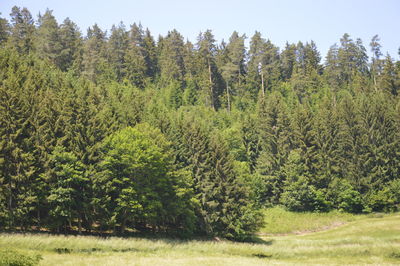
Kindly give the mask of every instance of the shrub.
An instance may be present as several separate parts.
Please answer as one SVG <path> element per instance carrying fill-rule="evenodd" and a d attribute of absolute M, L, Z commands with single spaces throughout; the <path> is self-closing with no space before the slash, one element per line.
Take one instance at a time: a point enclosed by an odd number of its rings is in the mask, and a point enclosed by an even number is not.
<path fill-rule="evenodd" d="M 310 185 L 306 177 L 300 176 L 297 181 L 289 184 L 285 188 L 285 190 L 282 194 L 281 198 L 281 202 L 288 210 L 295 211 L 327 211 L 329 206 L 328 202 L 325 200 L 324 193 L 318 190 L 312 185 Z"/>
<path fill-rule="evenodd" d="M 331 184 L 328 190 L 327 199 L 332 202 L 335 208 L 341 211 L 352 213 L 358 213 L 362 212 L 363 208 L 362 198 L 360 193 L 354 189 L 350 183 L 346 180 L 335 179 Z"/>
<path fill-rule="evenodd" d="M 400 179 L 396 179 L 398 180 L 393 180 L 388 183 L 383 189 L 370 196 L 369 203 L 370 206 L 373 211 L 377 211 L 394 212 L 400 210 Z"/>

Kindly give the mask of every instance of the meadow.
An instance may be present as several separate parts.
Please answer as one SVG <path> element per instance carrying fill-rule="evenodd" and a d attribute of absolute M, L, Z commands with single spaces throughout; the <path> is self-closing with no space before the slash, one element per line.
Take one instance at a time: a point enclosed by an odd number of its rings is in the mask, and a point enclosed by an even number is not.
<path fill-rule="evenodd" d="M 304 264 L 328 264 L 332 265 L 355 264 L 385 264 L 389 265 L 400 264 L 400 214 L 390 214 L 354 215 L 339 213 L 291 213 L 279 208 L 266 210 L 266 224 L 259 234 L 257 243 L 241 243 L 228 241 L 159 239 L 143 238 L 127 238 L 113 237 L 103 238 L 91 236 L 68 236 L 40 234 L 0 234 L 0 255 L 8 250 L 33 258 L 40 256 L 39 265 L 231 265 Z"/>

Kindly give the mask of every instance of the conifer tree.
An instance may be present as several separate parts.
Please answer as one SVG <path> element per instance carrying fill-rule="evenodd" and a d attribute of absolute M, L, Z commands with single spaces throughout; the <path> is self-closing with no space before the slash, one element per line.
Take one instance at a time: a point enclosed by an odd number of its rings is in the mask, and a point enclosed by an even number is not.
<path fill-rule="evenodd" d="M 259 215 L 252 206 L 245 186 L 241 184 L 233 169 L 233 163 L 223 140 L 218 137 L 210 138 L 204 125 L 200 123 L 193 123 L 193 116 L 180 117 L 174 136 L 181 142 L 174 142 L 180 145 L 177 148 L 176 159 L 181 166 L 189 170 L 192 174 L 194 192 L 199 205 L 197 211 L 200 221 L 200 226 L 204 232 L 210 235 L 221 236 L 231 238 L 241 239 L 245 238 L 260 225 L 257 221 Z"/>
<path fill-rule="evenodd" d="M 9 33 L 9 26 L 8 21 L 4 18 L 0 17 L 0 45 L 1 45 L 8 39 Z M 1 16 L 1 12 L 0 14 Z"/>
<path fill-rule="evenodd" d="M 184 77 L 186 72 L 184 62 L 184 48 L 183 37 L 177 30 L 173 30 L 168 32 L 167 36 L 160 41 L 159 42 L 159 64 L 161 77 L 164 82 L 168 84 L 172 80 L 182 81 Z"/>
<path fill-rule="evenodd" d="M 250 41 L 249 57 L 249 61 L 247 65 L 248 71 L 247 79 L 246 83 L 248 86 L 248 91 L 249 89 L 254 100 L 258 99 L 257 98 L 259 90 L 265 95 L 265 81 L 264 72 L 261 71 L 264 63 L 265 50 L 266 40 L 261 37 L 261 33 L 256 31 L 252 37 Z"/>
<path fill-rule="evenodd" d="M 296 49 L 297 49 L 295 44 L 292 44 L 286 43 L 285 49 L 282 51 L 281 56 L 281 63 L 282 79 L 285 80 L 289 80 L 292 76 L 296 59 Z"/>
<path fill-rule="evenodd" d="M 36 171 L 35 164 L 35 149 L 32 142 L 32 130 L 31 118 L 33 114 L 30 104 L 30 93 L 26 90 L 30 89 L 29 85 L 24 82 L 24 75 L 28 70 L 28 64 L 21 59 L 16 53 L 8 53 L 5 51 L 1 51 L 2 63 L 6 63 L 8 67 L 4 69 L 2 80 L 0 83 L 0 135 L 2 136 L 0 142 L 0 178 L 3 188 L 3 196 L 6 200 L 3 204 L 1 212 L 6 213 L 7 225 L 12 228 L 18 225 L 25 229 L 29 222 L 29 215 L 35 208 L 35 204 L 36 198 L 33 189 L 34 180 Z"/>
<path fill-rule="evenodd" d="M 34 21 L 31 14 L 27 8 L 21 8 L 14 6 L 10 14 L 11 20 L 10 19 L 11 27 L 11 33 L 9 41 L 11 47 L 15 47 L 18 51 L 22 53 L 26 53 L 33 50 L 34 33 L 35 31 Z"/>
<path fill-rule="evenodd" d="M 59 36 L 62 46 L 60 54 L 60 64 L 59 66 L 61 70 L 65 71 L 71 68 L 74 64 L 80 70 L 82 58 L 82 50 L 83 42 L 80 30 L 76 24 L 67 17 L 60 26 L 59 29 Z"/>
<path fill-rule="evenodd" d="M 50 210 L 50 221 L 51 227 L 59 231 L 63 226 L 66 231 L 68 225 L 70 229 L 74 220 L 78 220 L 78 229 L 80 233 L 82 230 L 82 218 L 84 214 L 84 203 L 88 200 L 87 195 L 87 189 L 89 180 L 85 174 L 85 170 L 83 165 L 73 153 L 67 152 L 61 147 L 56 147 L 50 157 L 49 171 L 44 175 L 48 185 L 49 194 L 47 198 Z"/>
<path fill-rule="evenodd" d="M 231 36 L 228 45 L 226 46 L 227 52 L 227 61 L 222 68 L 222 76 L 224 77 L 226 85 L 226 92 L 228 107 L 228 112 L 231 108 L 231 104 L 233 97 L 237 95 L 239 100 L 245 96 L 244 84 L 245 68 L 245 51 L 244 42 L 245 36 L 240 36 L 235 30 Z"/>
<path fill-rule="evenodd" d="M 318 106 L 318 111 L 315 115 L 314 128 L 315 126 L 315 143 L 317 147 L 317 150 L 315 166 L 316 171 L 315 176 L 315 185 L 319 188 L 327 188 L 335 180 L 333 179 L 341 178 L 341 165 L 339 145 L 340 129 L 340 122 L 337 111 L 336 99 L 331 99 L 327 96 L 321 100 Z"/>
<path fill-rule="evenodd" d="M 105 79 L 110 79 L 115 80 L 115 77 L 106 59 L 106 36 L 104 32 L 96 24 L 88 29 L 86 38 L 83 49 L 83 57 L 82 61 L 83 69 L 83 75 L 95 83 L 99 83 L 103 74 Z"/>
<path fill-rule="evenodd" d="M 59 27 L 57 22 L 55 18 L 52 14 L 51 10 L 47 9 L 43 16 L 39 14 L 38 24 L 39 24 L 38 28 L 36 32 L 36 38 L 35 42 L 37 54 L 38 54 L 40 58 L 48 60 L 52 63 L 56 65 L 57 67 L 61 67 L 62 63 L 61 50 L 62 52 L 62 44 L 61 39 L 59 35 Z"/>
<path fill-rule="evenodd" d="M 152 78 L 153 80 L 156 77 L 159 71 L 157 53 L 157 49 L 155 41 L 149 29 L 147 28 L 144 34 L 143 41 L 143 47 L 145 51 L 145 58 L 147 69 L 147 76 Z"/>
<path fill-rule="evenodd" d="M 363 154 L 362 143 L 363 129 L 360 124 L 360 114 L 358 111 L 358 107 L 350 94 L 346 93 L 341 100 L 338 106 L 338 112 L 340 119 L 339 148 L 342 167 L 341 174 L 343 178 L 347 179 L 350 183 L 357 191 L 362 192 L 362 166 L 361 164 L 362 160 L 361 155 Z"/>
<path fill-rule="evenodd" d="M 374 35 L 370 43 L 371 51 L 373 54 L 371 65 L 371 72 L 375 89 L 376 91 L 377 87 L 377 81 L 378 77 L 381 73 L 382 69 L 382 62 L 380 58 L 382 55 L 381 48 L 380 39 L 378 35 Z"/>
<path fill-rule="evenodd" d="M 221 93 L 217 88 L 220 81 L 219 75 L 215 60 L 215 57 L 217 49 L 215 42 L 214 36 L 211 31 L 212 30 L 208 30 L 203 33 L 199 34 L 196 45 L 197 53 L 198 58 L 197 59 L 199 71 L 199 85 L 202 91 L 202 96 L 206 105 L 212 107 L 210 108 L 216 109 L 219 107 L 219 103 L 218 98 Z"/>
<path fill-rule="evenodd" d="M 288 129 L 290 126 L 290 121 L 286 110 L 286 106 L 279 92 L 275 92 L 265 99 L 261 96 L 258 107 L 258 117 L 257 122 L 260 139 L 261 152 L 257 162 L 257 177 L 255 186 L 258 187 L 256 193 L 257 201 L 262 204 L 267 203 L 274 204 L 278 203 L 284 180 L 281 174 L 281 169 L 287 159 L 292 143 L 292 136 Z"/>
<path fill-rule="evenodd" d="M 117 26 L 113 25 L 111 29 L 111 34 L 109 39 L 107 43 L 108 44 L 107 51 L 108 58 L 110 65 L 113 70 L 118 81 L 122 81 L 126 75 L 126 66 L 125 55 L 127 51 L 128 47 L 128 34 L 126 30 L 125 26 L 122 22 Z"/>
<path fill-rule="evenodd" d="M 140 25 L 133 24 L 129 33 L 129 45 L 127 49 L 125 57 L 126 67 L 127 67 L 126 72 L 127 78 L 135 85 L 140 88 L 144 87 L 145 82 L 147 75 L 152 71 L 148 68 L 150 63 L 151 59 L 147 56 L 147 52 L 144 41 L 143 36 L 143 31 Z"/>
<path fill-rule="evenodd" d="M 396 75 L 396 71 L 392 59 L 388 53 L 383 63 L 383 67 L 381 76 L 379 78 L 379 85 L 378 85 L 380 89 L 395 96 L 399 95 L 398 94 L 399 86 L 398 78 Z"/>

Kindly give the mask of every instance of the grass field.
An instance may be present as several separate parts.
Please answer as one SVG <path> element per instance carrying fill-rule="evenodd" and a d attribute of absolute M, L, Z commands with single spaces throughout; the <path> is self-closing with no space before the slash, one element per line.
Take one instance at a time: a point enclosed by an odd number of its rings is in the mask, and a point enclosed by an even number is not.
<path fill-rule="evenodd" d="M 279 207 L 276 207 L 264 210 L 265 218 L 265 226 L 260 230 L 260 234 L 272 235 L 279 234 L 286 234 L 291 233 L 300 234 L 323 230 L 324 230 L 339 226 L 343 224 L 365 218 L 365 215 L 357 215 L 335 211 L 327 213 L 314 213 L 310 212 L 300 213 L 291 212 Z M 376 214 L 371 214 L 368 216 L 376 216 Z"/>
<path fill-rule="evenodd" d="M 329 264 L 333 265 L 354 264 L 400 264 L 400 214 L 359 216 L 343 214 L 293 214 L 276 208 L 265 212 L 272 214 L 267 219 L 267 224 L 261 233 L 266 233 L 269 228 L 275 233 L 289 233 L 285 235 L 266 235 L 260 236 L 263 241 L 256 244 L 244 243 L 204 241 L 197 240 L 185 241 L 162 239 L 120 238 L 115 237 L 105 238 L 74 236 L 58 236 L 27 234 L 0 234 L 0 250 L 10 249 L 30 255 L 40 254 L 42 258 L 39 265 L 229 265 L 304 264 Z M 289 232 L 294 230 L 304 233 L 300 235 Z M 307 232 L 320 229 L 323 231 L 315 232 Z M 286 220 L 290 217 L 292 222 Z"/>

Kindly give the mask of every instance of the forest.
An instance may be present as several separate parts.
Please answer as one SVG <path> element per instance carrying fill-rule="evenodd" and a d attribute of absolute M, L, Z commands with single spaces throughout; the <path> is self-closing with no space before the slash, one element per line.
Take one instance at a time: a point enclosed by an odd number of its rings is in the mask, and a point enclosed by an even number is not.
<path fill-rule="evenodd" d="M 42 230 L 58 233 L 107 233 L 121 235 L 134 232 L 146 232 L 184 237 L 199 235 L 223 237 L 229 239 L 246 240 L 262 226 L 262 208 L 280 206 L 295 212 L 324 212 L 335 210 L 352 213 L 393 212 L 400 209 L 400 65 L 390 54 L 382 55 L 379 35 L 373 36 L 367 45 L 345 33 L 329 50 L 325 57 L 320 54 L 314 41 L 290 43 L 280 49 L 257 30 L 249 39 L 249 48 L 245 47 L 247 36 L 234 31 L 228 41 L 217 42 L 211 30 L 202 31 L 193 44 L 175 29 L 156 38 L 141 24 L 126 25 L 122 22 L 105 31 L 95 24 L 84 35 L 75 23 L 68 18 L 59 23 L 49 9 L 35 19 L 27 8 L 13 7 L 9 19 L 0 18 L 0 231 Z"/>

